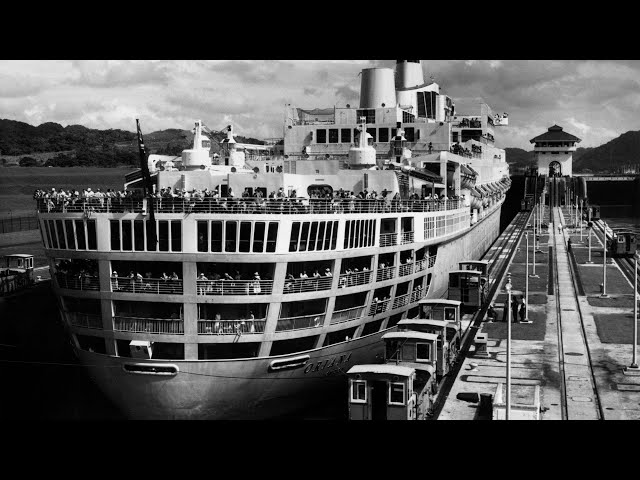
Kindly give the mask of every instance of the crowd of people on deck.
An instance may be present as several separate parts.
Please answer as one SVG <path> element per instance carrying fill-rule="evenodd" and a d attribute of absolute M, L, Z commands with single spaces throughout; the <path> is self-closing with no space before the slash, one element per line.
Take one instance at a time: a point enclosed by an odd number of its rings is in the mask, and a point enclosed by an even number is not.
<path fill-rule="evenodd" d="M 299 197 L 296 190 L 286 192 L 283 187 L 270 192 L 265 198 L 260 188 L 251 193 L 247 187 L 238 198 L 230 186 L 224 196 L 217 187 L 211 190 L 207 188 L 190 190 L 167 187 L 161 189 L 153 195 L 156 211 L 163 212 L 238 213 L 361 213 L 416 211 L 434 211 L 457 208 L 459 204 L 458 200 L 464 200 L 464 196 L 440 194 L 436 193 L 423 194 L 413 193 L 403 199 L 398 192 L 394 194 L 385 188 L 381 192 L 364 190 L 357 193 L 342 188 L 334 191 L 317 189 L 310 190 L 309 197 Z M 78 190 L 52 189 L 48 191 L 36 189 L 33 196 L 38 202 L 40 211 L 55 212 L 78 211 L 116 212 L 135 211 L 142 209 L 142 195 L 139 190 L 88 189 Z"/>

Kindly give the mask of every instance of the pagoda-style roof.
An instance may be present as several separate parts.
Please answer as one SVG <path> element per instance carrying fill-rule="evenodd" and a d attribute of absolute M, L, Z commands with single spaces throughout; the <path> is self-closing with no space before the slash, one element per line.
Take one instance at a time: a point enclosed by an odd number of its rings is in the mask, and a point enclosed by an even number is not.
<path fill-rule="evenodd" d="M 582 140 L 575 136 L 563 131 L 563 128 L 557 125 L 552 125 L 554 126 L 548 128 L 548 131 L 530 140 L 530 143 L 541 142 L 556 141 L 560 142 L 569 141 L 579 142 Z"/>

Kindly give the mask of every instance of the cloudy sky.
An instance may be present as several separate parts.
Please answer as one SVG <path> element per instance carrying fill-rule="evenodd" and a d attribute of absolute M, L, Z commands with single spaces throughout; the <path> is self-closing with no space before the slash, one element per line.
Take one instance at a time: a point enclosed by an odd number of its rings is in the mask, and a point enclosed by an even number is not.
<path fill-rule="evenodd" d="M 361 69 L 373 67 L 393 67 L 396 60 L 382 61 L 269 60 L 175 61 L 106 61 L 0 60 L 0 117 L 38 125 L 45 122 L 55 122 L 64 125 L 78 124 L 97 129 L 117 128 L 134 131 L 136 118 L 140 119 L 144 133 L 169 128 L 190 129 L 195 119 L 200 119 L 212 129 L 218 130 L 231 123 L 238 134 L 260 138 L 281 137 L 285 103 L 305 108 L 358 105 Z M 481 97 L 497 112 L 508 112 L 511 124 L 496 131 L 497 146 L 531 149 L 529 140 L 556 123 L 583 140 L 580 146 L 589 147 L 598 146 L 630 130 L 640 130 L 640 61 L 602 60 L 523 60 L 421 60 L 426 80 L 432 75 L 443 92 L 455 99 Z"/>

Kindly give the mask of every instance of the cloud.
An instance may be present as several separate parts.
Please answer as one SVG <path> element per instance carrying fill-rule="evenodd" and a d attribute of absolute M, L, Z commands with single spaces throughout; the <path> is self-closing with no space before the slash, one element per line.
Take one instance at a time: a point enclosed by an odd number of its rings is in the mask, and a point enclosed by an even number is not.
<path fill-rule="evenodd" d="M 50 82 L 45 79 L 40 79 L 18 74 L 13 74 L 0 73 L 0 98 L 16 98 L 34 95 L 38 94 L 50 85 Z"/>
<path fill-rule="evenodd" d="M 147 84 L 166 85 L 169 81 L 170 77 L 168 73 L 169 66 L 168 62 L 136 61 L 119 61 L 101 60 L 99 61 L 74 61 L 72 64 L 76 72 L 75 78 L 71 83 L 76 85 L 106 88 Z"/>

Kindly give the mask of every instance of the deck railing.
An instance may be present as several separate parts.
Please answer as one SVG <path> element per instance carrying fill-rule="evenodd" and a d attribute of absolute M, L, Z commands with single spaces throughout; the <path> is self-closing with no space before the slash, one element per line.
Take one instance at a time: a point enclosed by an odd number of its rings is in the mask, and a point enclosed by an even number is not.
<path fill-rule="evenodd" d="M 419 260 L 415 262 L 415 266 L 414 273 L 417 273 L 426 270 L 428 267 L 429 258 L 428 257 L 421 260 Z"/>
<path fill-rule="evenodd" d="M 395 271 L 396 267 L 394 266 L 389 266 L 391 267 L 380 268 L 377 270 L 376 281 L 378 282 L 388 280 L 394 278 L 395 278 Z"/>
<path fill-rule="evenodd" d="M 318 277 L 290 279 L 285 279 L 285 283 L 283 291 L 284 294 L 300 293 L 305 292 L 310 292 L 330 289 L 332 285 L 333 277 L 328 277 Z"/>
<path fill-rule="evenodd" d="M 276 327 L 276 331 L 280 331 L 304 329 L 321 327 L 323 325 L 326 312 L 322 313 L 302 316 L 281 318 L 278 321 Z"/>
<path fill-rule="evenodd" d="M 114 330 L 120 331 L 162 334 L 184 334 L 184 322 L 180 319 L 136 318 L 138 317 L 113 316 Z"/>
<path fill-rule="evenodd" d="M 410 231 L 406 232 L 402 232 L 400 235 L 400 240 L 401 244 L 406 244 L 415 242 L 414 241 L 414 233 L 413 231 Z"/>
<path fill-rule="evenodd" d="M 140 280 L 133 279 L 129 277 L 111 277 L 111 287 L 113 292 L 120 292 L 140 294 L 140 293 L 151 294 L 183 294 L 183 280 L 166 280 L 159 278 L 144 278 Z"/>
<path fill-rule="evenodd" d="M 182 197 L 173 198 L 156 198 L 152 200 L 156 212 L 161 213 L 279 214 L 343 214 L 425 212 L 452 210 L 459 208 L 461 204 L 460 200 L 420 200 L 350 199 L 322 199 L 301 197 L 291 198 L 258 198 L 254 197 L 218 198 L 207 197 L 200 199 L 186 199 Z M 94 199 L 88 200 L 67 200 L 37 199 L 37 211 L 44 213 L 73 212 L 122 213 L 140 213 L 145 209 L 143 199 Z"/>
<path fill-rule="evenodd" d="M 424 289 L 420 288 L 411 292 L 410 296 L 409 303 L 414 303 L 420 300 L 425 296 L 427 295 L 429 289 L 428 285 L 426 289 Z"/>
<path fill-rule="evenodd" d="M 361 306 L 353 307 L 352 308 L 334 311 L 330 321 L 331 324 L 340 323 L 355 319 L 361 317 L 365 309 L 365 305 Z"/>
<path fill-rule="evenodd" d="M 407 263 L 403 264 L 399 264 L 399 276 L 406 276 L 412 274 L 414 265 L 413 263 Z"/>
<path fill-rule="evenodd" d="M 373 315 L 377 314 L 382 313 L 388 310 L 391 304 L 391 299 L 385 299 L 387 300 L 378 301 L 374 301 L 369 307 L 368 311 L 368 315 Z"/>
<path fill-rule="evenodd" d="M 370 270 L 352 273 L 346 273 L 340 274 L 339 279 L 339 288 L 346 288 L 354 286 L 363 285 L 371 282 L 372 273 L 371 269 Z"/>
<path fill-rule="evenodd" d="M 273 280 L 197 280 L 197 295 L 204 295 L 270 295 L 272 292 L 273 284 Z"/>
<path fill-rule="evenodd" d="M 224 320 L 216 320 L 200 319 L 198 322 L 198 334 L 208 334 L 227 335 L 231 334 L 235 335 L 248 334 L 259 334 L 264 333 L 266 322 L 266 318 L 261 319 L 256 319 L 252 320 L 248 319 Z"/>
<path fill-rule="evenodd" d="M 72 312 L 64 311 L 66 316 L 71 325 L 81 327 L 98 329 L 102 329 L 103 327 L 101 316 L 97 314 L 92 314 L 76 312 Z"/>
<path fill-rule="evenodd" d="M 99 277 L 95 276 L 71 275 L 67 275 L 60 273 L 56 273 L 55 276 L 59 287 L 64 289 L 85 290 L 96 291 L 100 290 Z"/>
<path fill-rule="evenodd" d="M 398 241 L 398 233 L 394 232 L 395 233 L 388 233 L 380 234 L 380 247 L 394 246 L 397 245 Z"/>

